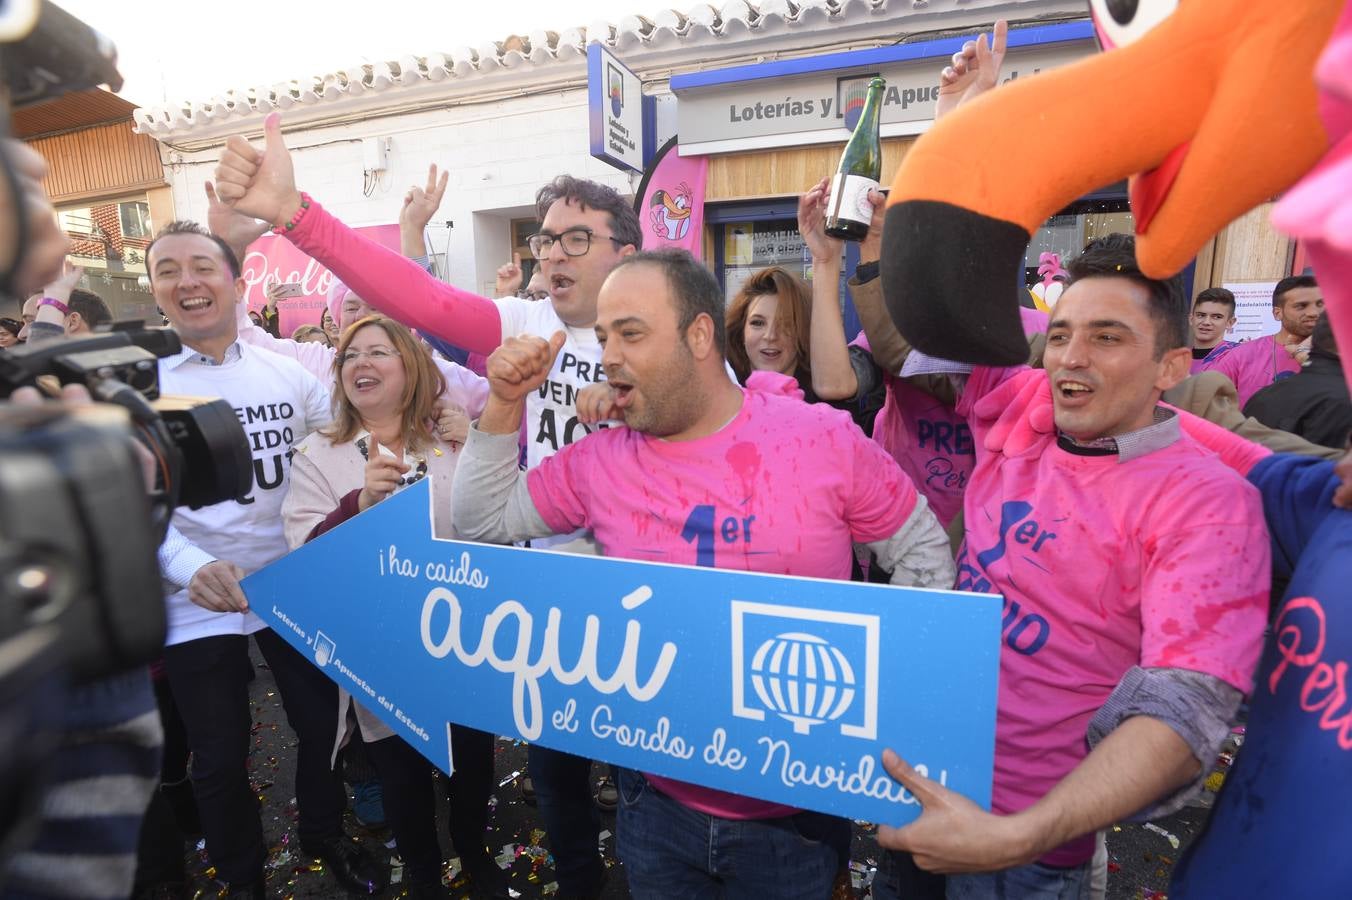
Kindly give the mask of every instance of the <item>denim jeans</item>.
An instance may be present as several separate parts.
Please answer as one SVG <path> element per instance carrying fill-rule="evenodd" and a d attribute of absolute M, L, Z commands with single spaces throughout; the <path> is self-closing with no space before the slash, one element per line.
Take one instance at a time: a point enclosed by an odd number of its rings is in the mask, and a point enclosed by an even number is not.
<path fill-rule="evenodd" d="M 598 849 L 601 817 L 593 801 L 590 775 L 592 760 L 537 745 L 529 745 L 528 750 L 528 770 L 535 788 L 537 808 L 555 859 L 555 874 L 563 896 L 591 896 L 599 891 L 605 878 L 605 869 Z"/>
<path fill-rule="evenodd" d="M 822 900 L 829 897 L 841 861 L 835 847 L 849 844 L 850 824 L 847 820 L 810 811 L 775 819 L 749 820 L 724 819 L 689 808 L 651 786 L 640 772 L 618 769 L 620 804 L 617 816 L 617 847 L 634 900 L 721 898 Z"/>
<path fill-rule="evenodd" d="M 1092 897 L 1091 882 L 1091 862 L 1079 866 L 1063 868 L 1034 863 L 997 872 L 947 876 L 947 900 L 1088 900 Z"/>

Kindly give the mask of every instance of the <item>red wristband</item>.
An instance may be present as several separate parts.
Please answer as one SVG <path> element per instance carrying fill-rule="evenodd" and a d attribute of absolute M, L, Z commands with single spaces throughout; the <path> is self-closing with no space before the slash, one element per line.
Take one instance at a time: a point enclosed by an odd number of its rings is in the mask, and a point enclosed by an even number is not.
<path fill-rule="evenodd" d="M 275 234 L 283 234 L 294 229 L 300 222 L 303 218 L 311 205 L 311 197 L 305 192 L 301 192 L 301 202 L 300 207 L 295 213 L 290 220 L 283 225 L 274 227 L 270 230 Z"/>
<path fill-rule="evenodd" d="M 63 315 L 70 315 L 70 310 L 67 304 L 55 298 L 49 297 L 45 297 L 40 301 L 39 306 L 51 306 L 57 308 Z"/>

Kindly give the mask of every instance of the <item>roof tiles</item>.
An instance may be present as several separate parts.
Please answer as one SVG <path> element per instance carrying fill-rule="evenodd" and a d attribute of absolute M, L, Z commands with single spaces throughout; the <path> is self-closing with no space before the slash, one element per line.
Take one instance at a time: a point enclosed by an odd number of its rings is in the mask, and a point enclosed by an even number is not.
<path fill-rule="evenodd" d="M 134 116 L 138 131 L 163 139 L 210 139 L 276 110 L 293 110 L 292 121 L 310 122 L 376 108 L 388 102 L 381 94 L 409 92 L 399 100 L 452 100 L 458 93 L 475 94 L 498 90 L 525 90 L 551 80 L 582 77 L 579 67 L 589 42 L 600 39 L 638 70 L 663 71 L 740 56 L 791 53 L 802 44 L 804 32 L 830 28 L 834 37 L 861 41 L 886 39 L 905 29 L 902 19 L 918 17 L 932 24 L 940 13 L 979 13 L 977 7 L 1038 7 L 1075 5 L 1073 0 L 763 0 L 755 4 L 742 0 L 727 0 L 719 6 L 701 2 L 684 12 L 669 8 L 650 16 L 626 15 L 617 23 L 598 22 L 581 29 L 539 30 L 480 45 L 346 68 L 269 85 L 244 87 L 204 100 L 136 109 Z"/>

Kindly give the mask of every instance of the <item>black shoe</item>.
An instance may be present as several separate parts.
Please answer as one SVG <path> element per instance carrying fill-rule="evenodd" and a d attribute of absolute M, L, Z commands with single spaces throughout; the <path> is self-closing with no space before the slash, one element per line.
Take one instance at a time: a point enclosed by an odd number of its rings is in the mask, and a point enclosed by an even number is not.
<path fill-rule="evenodd" d="M 598 781 L 594 795 L 594 800 L 598 808 L 604 812 L 614 813 L 618 809 L 619 797 L 618 789 L 613 779 L 608 775 L 603 777 Z"/>
<path fill-rule="evenodd" d="M 375 860 L 350 838 L 339 834 L 312 845 L 302 845 L 303 852 L 322 861 L 326 867 L 343 888 L 350 893 L 361 895 L 378 895 L 384 890 L 388 882 L 388 871 Z"/>

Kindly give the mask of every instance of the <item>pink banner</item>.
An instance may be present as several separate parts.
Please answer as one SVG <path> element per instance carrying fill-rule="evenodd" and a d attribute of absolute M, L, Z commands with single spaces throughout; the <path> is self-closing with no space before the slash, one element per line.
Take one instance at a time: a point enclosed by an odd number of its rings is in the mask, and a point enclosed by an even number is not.
<path fill-rule="evenodd" d="M 270 281 L 301 284 L 302 295 L 292 299 L 283 299 L 278 302 L 280 336 L 287 337 L 302 324 L 319 324 L 333 277 L 327 269 L 279 235 L 268 234 L 253 243 L 242 263 L 242 276 L 245 281 L 245 300 L 250 311 L 260 310 L 266 304 L 265 287 Z M 360 226 L 356 231 L 397 253 L 401 248 L 398 224 Z"/>
<path fill-rule="evenodd" d="M 671 247 L 686 249 L 697 258 L 702 258 L 703 244 L 703 210 L 707 179 L 708 161 L 704 156 L 681 157 L 676 151 L 676 139 L 672 138 L 659 152 L 644 178 L 637 209 L 644 236 L 644 249 Z"/>

